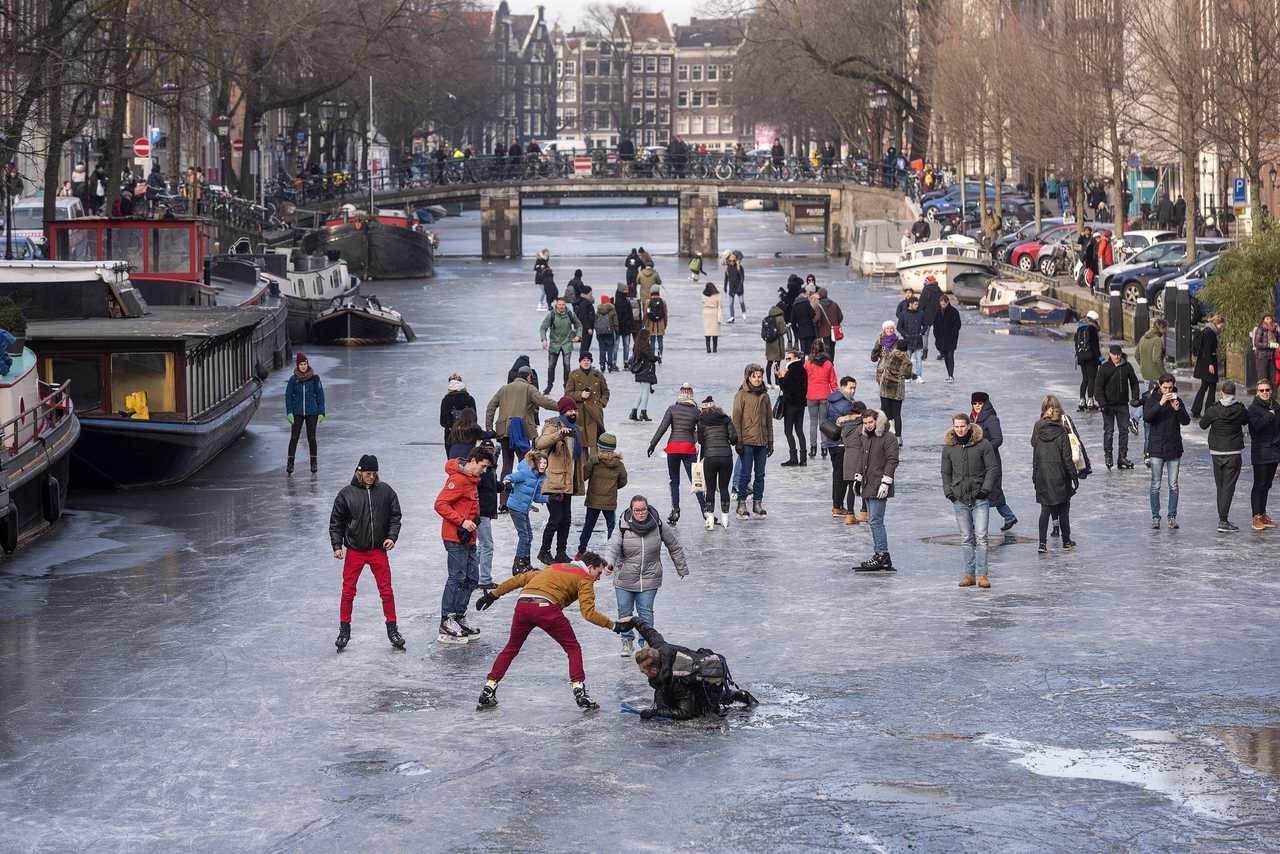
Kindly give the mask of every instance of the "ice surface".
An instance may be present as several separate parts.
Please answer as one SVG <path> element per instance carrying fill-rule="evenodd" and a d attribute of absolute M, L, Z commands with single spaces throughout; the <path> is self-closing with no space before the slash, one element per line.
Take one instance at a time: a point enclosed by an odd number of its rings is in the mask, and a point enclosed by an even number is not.
<path fill-rule="evenodd" d="M 510 600 L 473 619 L 482 636 L 462 649 L 433 643 L 446 567 L 433 502 L 444 476 L 437 403 L 455 369 L 483 407 L 520 352 L 545 376 L 530 263 L 450 259 L 429 282 L 376 282 L 369 289 L 404 313 L 421 336 L 414 344 L 372 349 L 305 348 L 326 383 L 329 419 L 320 427 L 321 471 L 285 477 L 284 372 L 274 374 L 247 436 L 184 488 L 151 492 L 77 495 L 59 535 L 0 563 L 0 851 L 846 851 L 1277 850 L 1280 587 L 1267 533 L 1213 534 L 1213 485 L 1203 433 L 1187 430 L 1179 531 L 1149 531 L 1146 471 L 1097 473 L 1083 484 L 1072 511 L 1077 551 L 1036 556 L 1028 438 L 1045 392 L 1071 400 L 1078 382 L 1068 344 L 1037 337 L 990 335 L 1000 325 L 965 311 L 955 386 L 932 358 L 904 404 L 906 446 L 887 520 L 897 575 L 866 578 L 848 569 L 871 554 L 868 528 L 831 520 L 828 461 L 785 470 L 781 424 L 765 487 L 769 517 L 705 532 L 684 485 L 680 536 L 691 556 L 688 579 L 668 572 L 656 605 L 657 626 L 673 641 L 720 650 L 762 705 L 714 720 L 657 725 L 617 712 L 619 702 L 645 700 L 647 687 L 612 635 L 571 614 L 599 712 L 574 708 L 561 649 L 535 632 L 501 686 L 497 711 L 477 714 L 474 702 L 510 624 Z M 860 379 L 859 398 L 874 404 L 871 339 L 899 298 L 888 284 L 861 282 L 839 261 L 751 259 L 747 265 L 748 321 L 724 326 L 718 356 L 704 354 L 699 290 L 674 258 L 658 258 L 673 318 L 650 415 L 657 419 L 684 379 L 728 406 L 746 363 L 763 358 L 758 320 L 789 272 L 814 273 L 846 310 L 837 368 Z M 992 550 L 992 590 L 962 590 L 954 519 L 940 492 L 938 451 L 949 419 L 978 387 L 990 392 L 1004 426 L 1005 491 L 1020 520 L 1014 541 Z M 375 452 L 406 513 L 401 542 L 390 556 L 406 653 L 389 648 L 372 579 L 362 577 L 348 651 L 334 654 L 340 574 L 325 533 L 332 500 L 362 454 Z M 643 454 L 654 426 L 627 422 L 637 384 L 614 373 L 608 418 L 632 477 L 624 495 L 644 493 L 665 513 L 670 503 L 664 459 Z M 554 258 L 561 286 L 578 266 L 597 293 L 613 293 L 626 249 L 656 234 L 651 220 L 568 229 L 596 257 Z M 507 578 L 515 540 L 509 520 L 496 520 L 494 576 Z M 1076 419 L 1099 462 L 1099 415 Z M 751 221 L 720 232 L 724 249 L 752 235 Z M 615 603 L 605 580 L 596 601 L 611 614 Z M 766 245 L 806 249 L 773 230 Z M 1234 514 L 1247 514 L 1247 466 Z"/>

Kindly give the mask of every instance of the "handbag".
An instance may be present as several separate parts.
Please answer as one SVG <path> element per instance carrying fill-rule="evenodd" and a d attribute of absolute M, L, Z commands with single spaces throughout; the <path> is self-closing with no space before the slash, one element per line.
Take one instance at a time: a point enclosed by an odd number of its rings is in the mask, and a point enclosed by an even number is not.
<path fill-rule="evenodd" d="M 1088 465 L 1085 454 L 1083 445 L 1076 432 L 1076 429 L 1070 418 L 1064 414 L 1063 421 L 1066 427 L 1071 451 L 1072 463 L 1075 468 L 1077 473 L 1084 471 Z"/>
<path fill-rule="evenodd" d="M 775 402 L 773 408 L 772 415 L 775 420 L 784 418 L 784 401 L 783 397 L 780 393 Z"/>
<path fill-rule="evenodd" d="M 825 419 L 819 422 L 819 429 L 823 437 L 834 443 L 838 443 L 841 440 L 842 428 L 833 421 Z"/>
<path fill-rule="evenodd" d="M 832 340 L 835 341 L 841 341 L 844 337 L 839 324 L 831 324 L 831 323 L 824 307 L 819 302 L 818 307 L 831 330 Z"/>
<path fill-rule="evenodd" d="M 691 483 L 693 492 L 697 493 L 701 493 L 705 492 L 705 478 L 703 461 L 700 460 L 693 463 L 691 467 Z"/>

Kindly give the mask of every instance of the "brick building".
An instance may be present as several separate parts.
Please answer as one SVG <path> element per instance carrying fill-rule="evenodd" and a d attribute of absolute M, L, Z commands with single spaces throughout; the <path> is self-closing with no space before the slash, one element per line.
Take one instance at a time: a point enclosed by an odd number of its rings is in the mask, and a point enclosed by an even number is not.
<path fill-rule="evenodd" d="M 612 33 L 614 44 L 625 46 L 627 59 L 625 88 L 626 112 L 623 133 L 628 133 L 638 149 L 649 146 L 664 146 L 669 142 L 672 128 L 671 113 L 675 58 L 675 34 L 662 12 L 620 12 L 616 17 Z"/>
<path fill-rule="evenodd" d="M 705 145 L 709 151 L 731 150 L 739 141 L 750 146 L 753 138 L 753 129 L 741 121 L 734 106 L 731 93 L 736 58 L 743 40 L 736 22 L 730 19 L 704 19 L 692 18 L 689 25 L 677 27 L 675 54 L 674 99 L 675 134 L 691 146 Z"/>
<path fill-rule="evenodd" d="M 483 49 L 492 57 L 496 88 L 501 94 L 501 104 L 471 133 L 484 151 L 492 150 L 495 140 L 510 144 L 512 139 L 526 140 L 555 138 L 557 128 L 556 101 L 557 91 L 555 49 L 550 29 L 545 20 L 544 7 L 538 5 L 533 15 L 512 15 L 506 0 L 501 0 L 492 12 L 463 12 L 464 22 L 469 25 Z"/>

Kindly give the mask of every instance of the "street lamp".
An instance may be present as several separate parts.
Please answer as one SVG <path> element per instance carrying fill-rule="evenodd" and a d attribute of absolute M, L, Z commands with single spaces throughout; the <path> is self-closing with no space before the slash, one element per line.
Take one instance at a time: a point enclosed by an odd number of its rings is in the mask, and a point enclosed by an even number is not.
<path fill-rule="evenodd" d="M 261 154 L 262 150 L 262 139 L 266 129 L 265 121 L 261 117 L 253 124 L 254 138 L 254 149 L 252 159 L 253 173 L 255 177 L 255 191 L 256 201 L 261 201 L 265 198 L 264 172 Z"/>
<path fill-rule="evenodd" d="M 339 141 L 337 160 L 338 169 L 342 169 L 346 164 L 348 159 L 347 154 L 348 137 L 347 130 L 347 123 L 350 112 L 350 102 L 344 99 L 337 104 L 338 124 L 336 131 Z"/>
<path fill-rule="evenodd" d="M 329 131 L 334 114 L 335 103 L 330 99 L 326 98 L 320 102 L 320 129 L 324 136 L 321 147 L 321 156 L 327 160 L 327 166 L 332 170 L 332 136 Z"/>
<path fill-rule="evenodd" d="M 881 88 L 875 88 L 869 94 L 868 103 L 875 116 L 876 140 L 876 147 L 872 155 L 873 160 L 883 157 L 884 118 L 888 103 L 888 92 Z M 882 177 L 882 181 L 887 178 L 887 174 Z"/>
<path fill-rule="evenodd" d="M 174 82 L 166 82 L 161 87 L 162 99 L 168 110 L 168 123 L 166 144 L 169 150 L 169 172 L 176 179 L 180 169 L 180 148 L 181 132 L 179 126 L 179 109 L 181 101 L 181 93 L 180 86 Z"/>

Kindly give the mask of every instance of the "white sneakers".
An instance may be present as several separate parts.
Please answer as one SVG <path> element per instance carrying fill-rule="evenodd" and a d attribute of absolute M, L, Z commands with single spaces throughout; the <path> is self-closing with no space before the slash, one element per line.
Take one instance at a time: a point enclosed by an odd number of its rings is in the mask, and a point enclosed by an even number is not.
<path fill-rule="evenodd" d="M 720 523 L 723 528 L 727 529 L 729 525 L 730 514 L 726 511 L 720 514 Z"/>
<path fill-rule="evenodd" d="M 715 525 L 715 520 L 714 513 L 710 511 L 704 513 L 705 529 L 709 531 L 713 530 Z"/>
<path fill-rule="evenodd" d="M 630 639 L 624 639 L 622 642 L 622 648 L 620 654 L 621 657 L 628 658 L 634 655 L 634 642 Z"/>

